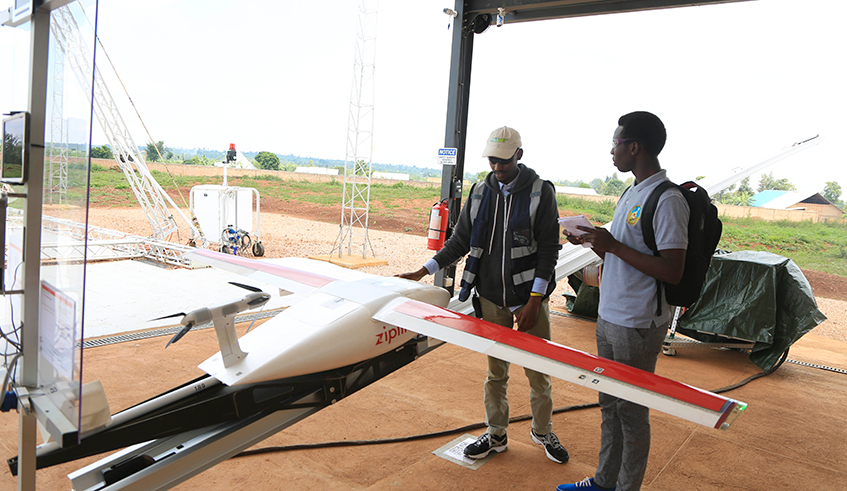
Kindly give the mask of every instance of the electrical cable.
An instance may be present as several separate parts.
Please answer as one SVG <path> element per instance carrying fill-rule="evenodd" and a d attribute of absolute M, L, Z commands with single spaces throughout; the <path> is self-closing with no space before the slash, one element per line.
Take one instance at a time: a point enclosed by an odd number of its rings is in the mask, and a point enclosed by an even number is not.
<path fill-rule="evenodd" d="M 11 373 L 16 364 L 17 360 L 22 356 L 22 353 L 16 353 L 12 359 L 12 360 L 6 367 L 6 373 L 4 379 L 0 388 L 0 406 L 1 408 L 4 402 Z"/>
<path fill-rule="evenodd" d="M 12 297 L 9 297 L 10 307 L 9 306 L 10 318 L 10 322 L 13 328 L 12 333 L 16 334 L 17 341 L 10 339 L 5 331 L 0 328 L 0 337 L 19 352 L 21 349 L 20 339 L 17 335 L 21 327 L 15 327 L 14 316 L 14 310 L 12 302 Z M 17 275 L 23 263 L 19 263 L 15 268 L 12 278 L 12 286 L 17 282 Z M 4 357 L 9 355 L 9 353 L 4 353 Z"/>
<path fill-rule="evenodd" d="M 306 444 L 283 446 L 266 447 L 247 450 L 233 456 L 233 458 L 275 452 L 306 449 L 325 448 L 352 446 L 377 445 L 382 444 L 406 442 L 445 436 L 456 433 L 482 428 L 486 426 L 485 423 L 475 423 L 457 428 L 436 432 L 409 436 L 375 440 L 356 440 L 327 442 L 312 444 Z M 554 409 L 553 414 L 589 408 L 599 407 L 599 402 L 580 405 L 568 406 Z M 513 423 L 528 420 L 532 418 L 531 414 L 509 418 L 509 422 Z"/>

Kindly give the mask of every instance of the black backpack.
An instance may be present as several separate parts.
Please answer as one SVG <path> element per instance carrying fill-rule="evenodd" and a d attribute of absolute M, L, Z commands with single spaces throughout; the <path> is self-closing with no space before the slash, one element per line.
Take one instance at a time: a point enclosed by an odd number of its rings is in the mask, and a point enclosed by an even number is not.
<path fill-rule="evenodd" d="M 654 189 L 644 205 L 641 220 L 644 243 L 658 256 L 653 225 L 653 219 L 659 198 L 667 189 L 677 187 L 688 202 L 690 210 L 688 226 L 688 244 L 683 275 L 681 281 L 675 286 L 657 279 L 657 289 L 665 291 L 665 297 L 670 305 L 688 308 L 696 302 L 700 295 L 712 257 L 722 234 L 722 223 L 719 219 L 717 209 L 712 203 L 705 189 L 690 181 L 680 185 L 664 180 Z M 656 313 L 661 315 L 661 303 Z"/>

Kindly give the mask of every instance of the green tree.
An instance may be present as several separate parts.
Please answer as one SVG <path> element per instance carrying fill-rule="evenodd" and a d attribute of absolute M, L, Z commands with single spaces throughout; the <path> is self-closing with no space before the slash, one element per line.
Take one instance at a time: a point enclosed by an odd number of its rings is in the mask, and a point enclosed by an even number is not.
<path fill-rule="evenodd" d="M 727 203 L 728 204 L 739 206 L 750 206 L 752 201 L 752 195 L 746 192 L 736 191 L 738 192 L 731 194 L 733 195 L 728 196 Z"/>
<path fill-rule="evenodd" d="M 626 184 L 618 179 L 616 173 L 615 173 L 602 185 L 600 194 L 608 196 L 620 196 L 626 188 Z"/>
<path fill-rule="evenodd" d="M 151 142 L 147 144 L 146 151 L 146 160 L 149 162 L 155 162 L 160 161 L 160 153 L 164 157 L 166 153 L 166 148 L 163 141 L 158 141 L 155 145 Z"/>
<path fill-rule="evenodd" d="M 752 188 L 749 183 L 750 179 L 749 176 L 743 179 L 739 184 L 738 191 L 737 189 L 737 194 L 741 195 L 742 194 L 746 194 L 752 196 L 754 193 Z"/>
<path fill-rule="evenodd" d="M 22 139 L 17 137 L 12 133 L 4 133 L 4 140 L 2 152 L 4 165 L 10 165 L 17 166 L 19 169 L 22 165 L 23 145 Z"/>
<path fill-rule="evenodd" d="M 580 188 L 584 188 L 591 189 L 591 186 L 588 184 L 584 182 L 580 182 L 578 186 Z"/>
<path fill-rule="evenodd" d="M 602 194 L 601 191 L 602 187 L 604 183 L 601 179 L 597 178 L 594 178 L 589 184 L 589 186 L 595 190 L 598 194 Z"/>
<path fill-rule="evenodd" d="M 749 183 L 750 178 L 746 177 L 740 182 L 737 191 L 734 184 L 728 187 L 713 196 L 716 201 L 720 203 L 739 206 L 749 206 L 753 195 L 755 194 Z"/>
<path fill-rule="evenodd" d="M 489 173 L 489 171 L 480 171 L 476 176 L 474 182 L 476 183 L 483 182 L 486 178 Z"/>
<path fill-rule="evenodd" d="M 277 155 L 271 152 L 265 151 L 260 151 L 255 158 L 256 163 L 259 165 L 259 168 L 269 170 L 280 170 L 280 161 Z"/>
<path fill-rule="evenodd" d="M 832 181 L 830 182 L 826 182 L 825 187 L 822 194 L 823 194 L 824 198 L 833 203 L 837 203 L 842 193 L 842 190 L 840 186 L 837 182 Z"/>
<path fill-rule="evenodd" d="M 107 145 L 102 145 L 98 147 L 91 147 L 91 158 L 106 159 L 114 159 L 113 154 L 110 147 Z"/>
<path fill-rule="evenodd" d="M 796 187 L 789 182 L 786 177 L 778 180 L 773 177 L 773 172 L 767 174 L 763 174 L 758 185 L 758 192 L 761 192 L 765 190 L 796 190 Z"/>
<path fill-rule="evenodd" d="M 712 196 L 715 200 L 715 201 L 719 203 L 728 204 L 728 199 L 732 194 L 736 184 L 732 184 Z"/>

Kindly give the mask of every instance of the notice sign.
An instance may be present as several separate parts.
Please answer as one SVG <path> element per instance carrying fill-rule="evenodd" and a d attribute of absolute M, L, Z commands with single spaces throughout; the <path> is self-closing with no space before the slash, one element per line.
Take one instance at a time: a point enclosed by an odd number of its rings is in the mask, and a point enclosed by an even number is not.
<path fill-rule="evenodd" d="M 73 380 L 75 354 L 74 350 L 75 332 L 75 301 L 69 296 L 65 294 L 45 281 L 42 282 L 39 317 L 39 351 L 43 358 L 50 363 L 57 372 L 68 381 Z"/>
<path fill-rule="evenodd" d="M 457 148 L 440 148 L 438 152 L 438 163 L 443 166 L 444 165 L 451 165 L 455 166 L 457 163 Z"/>

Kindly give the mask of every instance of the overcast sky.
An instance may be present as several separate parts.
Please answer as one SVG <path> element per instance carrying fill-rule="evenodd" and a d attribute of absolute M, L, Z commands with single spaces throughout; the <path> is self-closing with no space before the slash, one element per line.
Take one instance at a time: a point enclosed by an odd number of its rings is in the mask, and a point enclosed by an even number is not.
<path fill-rule="evenodd" d="M 841 151 L 847 129 L 844 65 L 846 2 L 827 0 L 759 0 L 739 3 L 505 25 L 475 36 L 466 171 L 488 170 L 480 154 L 487 134 L 497 126 L 510 125 L 523 134 L 524 162 L 549 179 L 589 180 L 614 173 L 609 149 L 618 116 L 634 110 L 649 110 L 663 119 L 670 135 L 660 159 L 672 179 L 682 181 L 701 176 L 718 177 L 765 160 L 796 142 L 820 134 L 822 142 L 767 169 L 777 178 L 786 178 L 803 190 L 822 191 L 826 181 L 836 181 L 847 191 L 847 164 Z M 173 147 L 203 147 L 224 150 L 233 142 L 238 149 L 344 160 L 358 11 L 355 0 L 327 0 L 319 2 L 202 0 L 100 0 L 99 35 L 153 138 Z M 382 0 L 379 4 L 376 58 L 373 162 L 437 167 L 437 150 L 444 142 L 451 34 L 443 8 L 453 6 L 451 1 Z M 26 105 L 27 32 L 0 27 L 0 108 L 4 112 Z M 102 56 L 97 61 L 137 143 L 144 145 L 147 137 Z M 65 116 L 84 117 L 84 100 L 72 76 L 66 82 Z M 86 12 L 93 22 L 94 1 L 87 0 Z M 95 132 L 95 143 L 107 142 Z"/>

